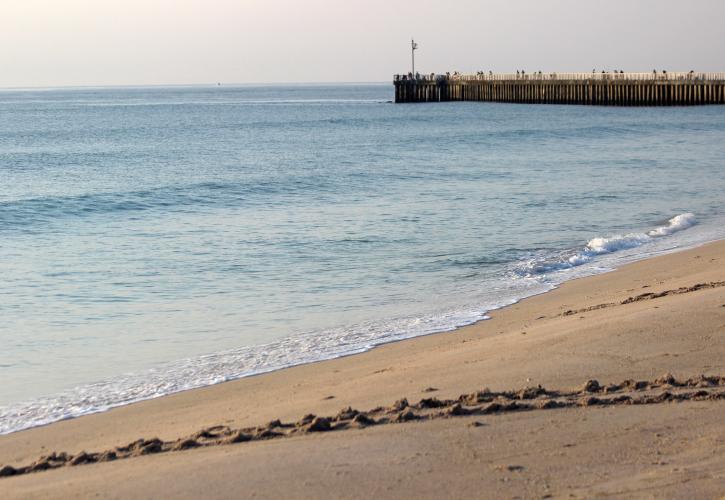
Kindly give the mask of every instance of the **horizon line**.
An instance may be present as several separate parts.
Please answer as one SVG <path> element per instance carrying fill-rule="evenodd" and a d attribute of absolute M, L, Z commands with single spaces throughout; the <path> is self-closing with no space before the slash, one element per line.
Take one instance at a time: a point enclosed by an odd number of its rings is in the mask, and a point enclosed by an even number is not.
<path fill-rule="evenodd" d="M 193 87 L 241 87 L 264 86 L 283 86 L 288 85 L 292 86 L 317 85 L 374 85 L 392 83 L 392 77 L 390 82 L 386 81 L 311 81 L 289 82 L 233 82 L 227 83 L 221 82 L 189 83 L 153 83 L 145 84 L 141 83 L 125 84 L 84 84 L 74 85 L 70 84 L 54 85 L 28 86 L 0 86 L 0 91 L 21 91 L 54 90 L 93 89 L 136 88 L 146 88 Z"/>

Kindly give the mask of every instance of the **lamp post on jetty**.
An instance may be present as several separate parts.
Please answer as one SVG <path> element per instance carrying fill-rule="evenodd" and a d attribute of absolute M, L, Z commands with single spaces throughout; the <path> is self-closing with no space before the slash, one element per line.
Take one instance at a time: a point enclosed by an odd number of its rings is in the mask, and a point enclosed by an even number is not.
<path fill-rule="evenodd" d="M 415 73 L 415 52 L 418 48 L 418 44 L 413 40 L 415 39 L 411 39 L 411 46 L 412 66 L 412 73 L 411 73 L 414 77 Z"/>

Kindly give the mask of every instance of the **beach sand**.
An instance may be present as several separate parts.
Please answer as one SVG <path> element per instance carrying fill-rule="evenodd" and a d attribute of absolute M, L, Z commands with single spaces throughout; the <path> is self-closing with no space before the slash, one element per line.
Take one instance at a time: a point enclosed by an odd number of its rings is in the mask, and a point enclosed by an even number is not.
<path fill-rule="evenodd" d="M 386 345 L 363 354 L 298 367 L 174 395 L 0 437 L 0 464 L 19 470 L 35 462 L 37 468 L 62 465 L 55 469 L 0 478 L 2 498 L 65 498 L 90 496 L 132 498 L 187 497 L 222 498 L 399 498 L 484 497 L 561 498 L 593 496 L 723 498 L 725 488 L 725 241 L 638 262 L 610 273 L 567 282 L 558 289 L 492 313 L 492 319 L 451 332 Z M 79 452 L 115 452 L 120 459 L 103 463 L 68 465 L 90 460 Z M 66 452 L 68 457 L 37 461 L 53 452 Z M 363 413 L 354 420 L 355 411 L 334 417 L 348 406 Z M 302 419 L 307 413 L 330 418 Z"/>

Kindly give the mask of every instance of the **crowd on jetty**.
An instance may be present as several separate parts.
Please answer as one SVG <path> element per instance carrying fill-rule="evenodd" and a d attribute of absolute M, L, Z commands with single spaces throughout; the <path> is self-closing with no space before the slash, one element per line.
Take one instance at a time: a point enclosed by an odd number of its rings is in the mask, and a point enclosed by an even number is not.
<path fill-rule="evenodd" d="M 457 71 L 440 74 L 432 73 L 428 74 L 412 73 L 394 76 L 395 81 L 437 82 L 452 81 L 521 80 L 532 80 L 536 81 L 547 80 L 624 80 L 675 81 L 700 81 L 725 80 L 725 73 L 697 73 L 693 70 L 686 72 L 671 72 L 655 69 L 650 73 L 626 73 L 622 70 L 604 71 L 599 72 L 594 68 L 591 73 L 561 73 L 553 72 L 544 74 L 541 70 L 529 74 L 524 70 L 516 70 L 516 73 L 498 73 L 479 71 L 473 74 L 462 74 Z"/>

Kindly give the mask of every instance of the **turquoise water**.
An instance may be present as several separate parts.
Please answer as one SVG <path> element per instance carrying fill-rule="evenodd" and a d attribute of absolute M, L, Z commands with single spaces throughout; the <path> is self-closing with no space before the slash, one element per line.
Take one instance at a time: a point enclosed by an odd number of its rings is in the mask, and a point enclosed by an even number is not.
<path fill-rule="evenodd" d="M 487 312 L 579 276 L 605 271 L 626 262 L 725 236 L 725 107 L 669 108 L 613 108 L 462 103 L 391 105 L 392 85 L 381 85 L 79 89 L 0 92 L 0 379 L 0 433 L 238 377 L 365 350 L 381 343 L 454 328 L 484 318 Z"/>

